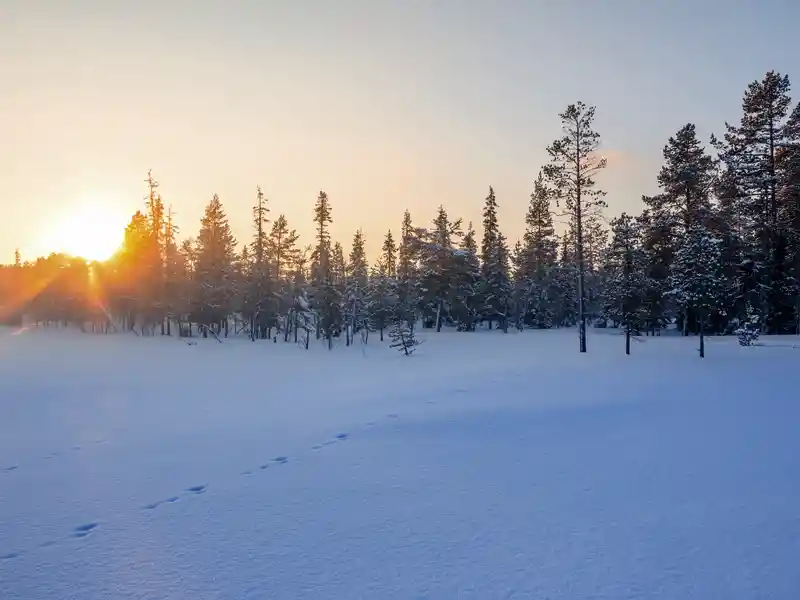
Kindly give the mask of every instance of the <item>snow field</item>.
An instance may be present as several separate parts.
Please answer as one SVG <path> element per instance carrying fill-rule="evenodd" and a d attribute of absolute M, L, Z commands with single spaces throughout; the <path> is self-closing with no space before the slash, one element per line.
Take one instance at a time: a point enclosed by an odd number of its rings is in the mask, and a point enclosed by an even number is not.
<path fill-rule="evenodd" d="M 797 353 L 792 340 L 764 340 L 765 347 L 741 348 L 731 338 L 709 339 L 706 360 L 697 359 L 696 339 L 644 338 L 626 358 L 623 339 L 611 332 L 590 332 L 588 355 L 578 355 L 575 331 L 423 335 L 426 341 L 410 359 L 386 348 L 373 333 L 367 347 L 303 350 L 286 343 L 199 340 L 193 347 L 172 339 L 33 330 L 18 335 L 0 332 L 0 599 L 135 598 L 698 598 L 797 598 L 800 592 L 800 442 L 798 438 Z"/>

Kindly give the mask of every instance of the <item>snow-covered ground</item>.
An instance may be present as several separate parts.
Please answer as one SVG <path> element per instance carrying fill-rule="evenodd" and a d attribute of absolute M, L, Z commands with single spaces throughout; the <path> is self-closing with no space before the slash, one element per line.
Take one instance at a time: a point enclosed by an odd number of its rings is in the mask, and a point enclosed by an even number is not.
<path fill-rule="evenodd" d="M 575 331 L 450 333 L 434 334 L 408 359 L 371 339 L 368 347 L 302 350 L 293 345 L 204 340 L 192 346 L 175 339 L 88 335 L 65 331 L 27 331 L 17 335 L 0 331 L 0 596 L 3 600 L 184 599 L 540 599 L 627 598 L 795 600 L 800 597 L 800 353 L 791 339 L 766 339 L 762 347 L 740 348 L 734 339 L 710 339 L 705 360 L 697 358 L 696 339 L 644 338 L 626 358 L 621 337 L 592 331 L 587 355 L 579 355 Z"/>

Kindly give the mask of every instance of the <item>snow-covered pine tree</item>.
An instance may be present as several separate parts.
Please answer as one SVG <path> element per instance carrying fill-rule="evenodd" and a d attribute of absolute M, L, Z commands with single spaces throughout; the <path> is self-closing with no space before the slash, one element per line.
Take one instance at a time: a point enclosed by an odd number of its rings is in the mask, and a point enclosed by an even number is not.
<path fill-rule="evenodd" d="M 700 339 L 700 356 L 704 358 L 705 352 L 704 337 L 707 323 L 714 313 L 720 310 L 725 294 L 725 282 L 722 276 L 720 241 L 712 236 L 708 228 L 702 222 L 691 226 L 676 254 L 671 275 L 672 293 L 682 310 L 692 310 L 697 315 Z"/>
<path fill-rule="evenodd" d="M 401 238 L 397 256 L 397 301 L 395 305 L 395 313 L 403 317 L 412 329 L 417 319 L 418 291 L 417 281 L 418 277 L 418 250 L 415 230 L 410 213 L 407 209 L 404 213 L 401 229 Z"/>
<path fill-rule="evenodd" d="M 568 230 L 560 239 L 560 256 L 551 278 L 552 302 L 554 313 L 554 322 L 559 327 L 574 327 L 578 321 L 578 305 L 575 282 L 577 278 L 577 268 L 574 257 L 574 238 Z"/>
<path fill-rule="evenodd" d="M 140 299 L 140 314 L 142 318 L 141 333 L 146 334 L 151 334 L 156 324 L 161 324 L 161 334 L 165 333 L 165 317 L 166 313 L 164 293 L 164 205 L 161 196 L 158 192 L 159 184 L 152 176 L 152 172 L 148 171 L 146 182 L 148 186 L 148 194 L 146 201 L 147 234 L 140 243 L 138 260 L 144 273 L 138 295 Z"/>
<path fill-rule="evenodd" d="M 346 325 L 346 345 L 353 343 L 355 334 L 369 326 L 368 317 L 366 308 L 368 281 L 368 267 L 365 250 L 365 242 L 363 232 L 359 228 L 354 236 L 353 243 L 347 266 L 346 281 L 344 296 L 344 314 Z"/>
<path fill-rule="evenodd" d="M 397 270 L 397 249 L 391 231 L 389 231 L 385 238 L 380 258 L 369 279 L 367 299 L 367 309 L 370 326 L 373 331 L 379 331 L 380 341 L 384 342 L 384 331 L 390 326 L 398 300 L 397 293 L 397 284 L 395 277 Z"/>
<path fill-rule="evenodd" d="M 480 282 L 480 265 L 477 253 L 477 246 L 475 230 L 470 222 L 460 245 L 460 249 L 456 251 L 454 257 L 456 273 L 456 289 L 451 311 L 453 318 L 456 322 L 459 331 L 474 331 L 479 315 L 479 303 L 478 286 Z"/>
<path fill-rule="evenodd" d="M 424 322 L 433 327 L 439 332 L 448 315 L 450 304 L 455 297 L 457 277 L 456 273 L 453 240 L 462 236 L 461 226 L 462 220 L 450 221 L 444 206 L 439 206 L 436 217 L 430 230 L 420 229 L 416 230 L 416 246 L 419 252 L 420 264 L 420 274 L 418 284 L 418 293 Z"/>
<path fill-rule="evenodd" d="M 268 258 L 268 239 L 267 230 L 269 210 L 267 206 L 267 200 L 260 187 L 257 187 L 256 202 L 252 210 L 253 238 L 249 246 L 249 259 L 246 271 L 247 278 L 243 313 L 249 324 L 251 340 L 270 338 L 269 329 L 276 324 L 277 310 L 274 294 L 274 280 Z"/>
<path fill-rule="evenodd" d="M 299 237 L 295 230 L 290 228 L 285 215 L 281 214 L 273 223 L 267 242 L 267 256 L 273 281 L 274 293 L 277 297 L 276 313 L 282 316 L 285 337 L 290 324 L 288 315 L 294 308 L 297 291 L 292 283 L 294 272 L 300 253 L 297 243 Z"/>
<path fill-rule="evenodd" d="M 695 224 L 701 222 L 707 225 L 711 210 L 710 195 L 715 178 L 715 163 L 697 138 L 695 124 L 688 123 L 669 139 L 663 150 L 664 163 L 658 175 L 658 183 L 663 191 L 656 195 L 643 197 L 648 217 L 641 223 L 650 227 L 643 232 L 645 246 L 652 257 L 650 276 L 653 291 L 664 289 L 675 251 L 681 244 L 688 230 Z M 685 332 L 697 332 L 696 316 L 690 311 L 686 314 L 677 314 L 678 324 Z M 648 302 L 652 312 L 651 320 L 657 320 L 658 313 L 665 314 L 667 306 L 654 295 Z"/>
<path fill-rule="evenodd" d="M 507 332 L 508 314 L 511 298 L 511 283 L 509 269 L 509 252 L 506 240 L 500 231 L 497 216 L 497 201 L 492 186 L 485 200 L 483 211 L 483 223 L 484 233 L 481 245 L 481 271 L 482 320 L 488 321 L 490 330 L 494 321 L 498 321 L 498 326 Z"/>
<path fill-rule="evenodd" d="M 337 275 L 343 277 L 344 273 L 334 273 L 333 253 L 328 226 L 332 221 L 332 213 L 329 199 L 325 192 L 321 190 L 316 202 L 314 212 L 314 221 L 316 225 L 316 246 L 312 255 L 313 264 L 312 271 L 313 300 L 311 307 L 317 315 L 318 333 L 326 339 L 329 349 L 332 349 L 334 336 L 340 333 L 342 325 L 341 300 L 341 292 L 336 283 Z M 344 265 L 336 267 L 343 271 Z M 342 247 L 339 245 L 339 255 Z"/>
<path fill-rule="evenodd" d="M 232 233 L 219 196 L 215 194 L 206 207 L 197 240 L 194 296 L 192 306 L 192 320 L 202 326 L 204 337 L 211 331 L 217 334 L 224 330 L 227 336 L 228 316 L 231 312 L 231 304 L 235 291 L 235 274 L 234 265 L 236 258 L 236 240 Z"/>
<path fill-rule="evenodd" d="M 657 202 L 657 206 L 652 209 L 645 209 L 637 219 L 642 238 L 642 250 L 646 258 L 645 281 L 645 296 L 643 300 L 643 325 L 651 335 L 655 335 L 668 325 L 671 319 L 671 297 L 668 293 L 670 289 L 670 275 L 674 258 L 676 237 L 674 233 L 675 220 L 663 211 L 661 200 Z M 648 205 L 648 197 L 643 197 L 644 203 Z"/>
<path fill-rule="evenodd" d="M 784 247 L 784 260 L 783 271 L 786 275 L 780 290 L 786 299 L 784 304 L 793 308 L 794 332 L 800 336 L 800 104 L 796 104 L 784 128 L 786 143 L 777 156 L 777 169 L 780 181 L 780 185 L 778 193 L 779 219 Z"/>
<path fill-rule="evenodd" d="M 174 214 L 171 207 L 167 210 L 167 216 L 165 220 L 163 237 L 164 247 L 164 305 L 166 321 L 166 335 L 172 335 L 171 325 L 173 320 L 181 321 L 187 309 L 182 294 L 183 275 L 185 268 L 176 240 L 178 229 L 174 222 Z"/>
<path fill-rule="evenodd" d="M 544 169 L 544 174 L 558 205 L 564 207 L 564 213 L 570 220 L 570 227 L 575 231 L 575 248 L 577 279 L 579 346 L 580 352 L 586 352 L 586 306 L 585 277 L 586 273 L 585 256 L 584 222 L 586 218 L 598 212 L 605 204 L 602 198 L 606 193 L 596 187 L 594 176 L 607 165 L 606 159 L 597 155 L 601 136 L 592 129 L 596 109 L 580 102 L 570 105 L 560 116 L 565 134 L 548 146 L 547 151 L 552 160 Z"/>
<path fill-rule="evenodd" d="M 630 344 L 631 332 L 640 330 L 642 324 L 644 295 L 646 290 L 644 270 L 646 265 L 643 252 L 640 245 L 640 234 L 635 219 L 623 212 L 619 217 L 613 220 L 611 224 L 613 238 L 607 257 L 605 268 L 607 275 L 604 297 L 604 315 L 624 328 L 626 341 L 625 348 L 626 354 L 630 354 Z"/>
<path fill-rule="evenodd" d="M 554 321 L 553 290 L 553 280 L 557 254 L 557 242 L 550 207 L 550 197 L 541 171 L 535 181 L 525 219 L 526 227 L 521 247 L 518 251 L 516 281 L 517 287 L 521 289 L 518 309 L 522 312 L 522 322 L 529 327 L 548 328 L 552 326 Z"/>
<path fill-rule="evenodd" d="M 382 248 L 382 252 L 379 263 L 379 269 L 382 274 L 390 278 L 395 278 L 397 274 L 397 247 L 390 229 L 386 234 Z"/>
<path fill-rule="evenodd" d="M 778 155 L 788 141 L 787 117 L 791 103 L 789 95 L 790 84 L 789 77 L 770 70 L 762 80 L 752 82 L 745 92 L 742 103 L 742 116 L 739 126 L 727 124 L 723 140 L 712 139 L 727 170 L 732 172 L 741 197 L 740 207 L 743 215 L 747 217 L 749 233 L 742 279 L 739 287 L 743 294 L 745 304 L 751 304 L 763 317 L 763 324 L 767 333 L 783 333 L 794 327 L 794 307 L 786 305 L 782 291 L 787 274 L 784 269 L 785 240 L 780 220 Z"/>
<path fill-rule="evenodd" d="M 416 339 L 413 328 L 408 324 L 407 319 L 395 319 L 389 332 L 391 341 L 390 348 L 395 348 L 403 352 L 406 356 L 410 356 L 421 342 Z"/>

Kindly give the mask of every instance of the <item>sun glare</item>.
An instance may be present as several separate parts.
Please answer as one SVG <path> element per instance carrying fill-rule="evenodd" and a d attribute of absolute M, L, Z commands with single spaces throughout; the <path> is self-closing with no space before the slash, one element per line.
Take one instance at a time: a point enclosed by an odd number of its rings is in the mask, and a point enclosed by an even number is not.
<path fill-rule="evenodd" d="M 110 258 L 122 244 L 126 219 L 98 202 L 91 202 L 79 206 L 62 217 L 54 219 L 42 241 L 42 245 L 50 252 L 60 252 L 93 261 L 101 261 Z"/>

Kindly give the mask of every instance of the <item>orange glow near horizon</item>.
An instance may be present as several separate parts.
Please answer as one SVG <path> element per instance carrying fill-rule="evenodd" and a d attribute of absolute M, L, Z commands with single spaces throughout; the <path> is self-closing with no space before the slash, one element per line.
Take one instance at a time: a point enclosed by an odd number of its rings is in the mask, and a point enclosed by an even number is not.
<path fill-rule="evenodd" d="M 119 248 L 123 241 L 124 231 L 128 218 L 123 215 L 108 208 L 106 204 L 99 200 L 82 203 L 62 216 L 55 217 L 40 237 L 39 245 L 45 255 L 54 252 L 58 252 L 92 261 L 103 261 L 109 259 Z"/>

